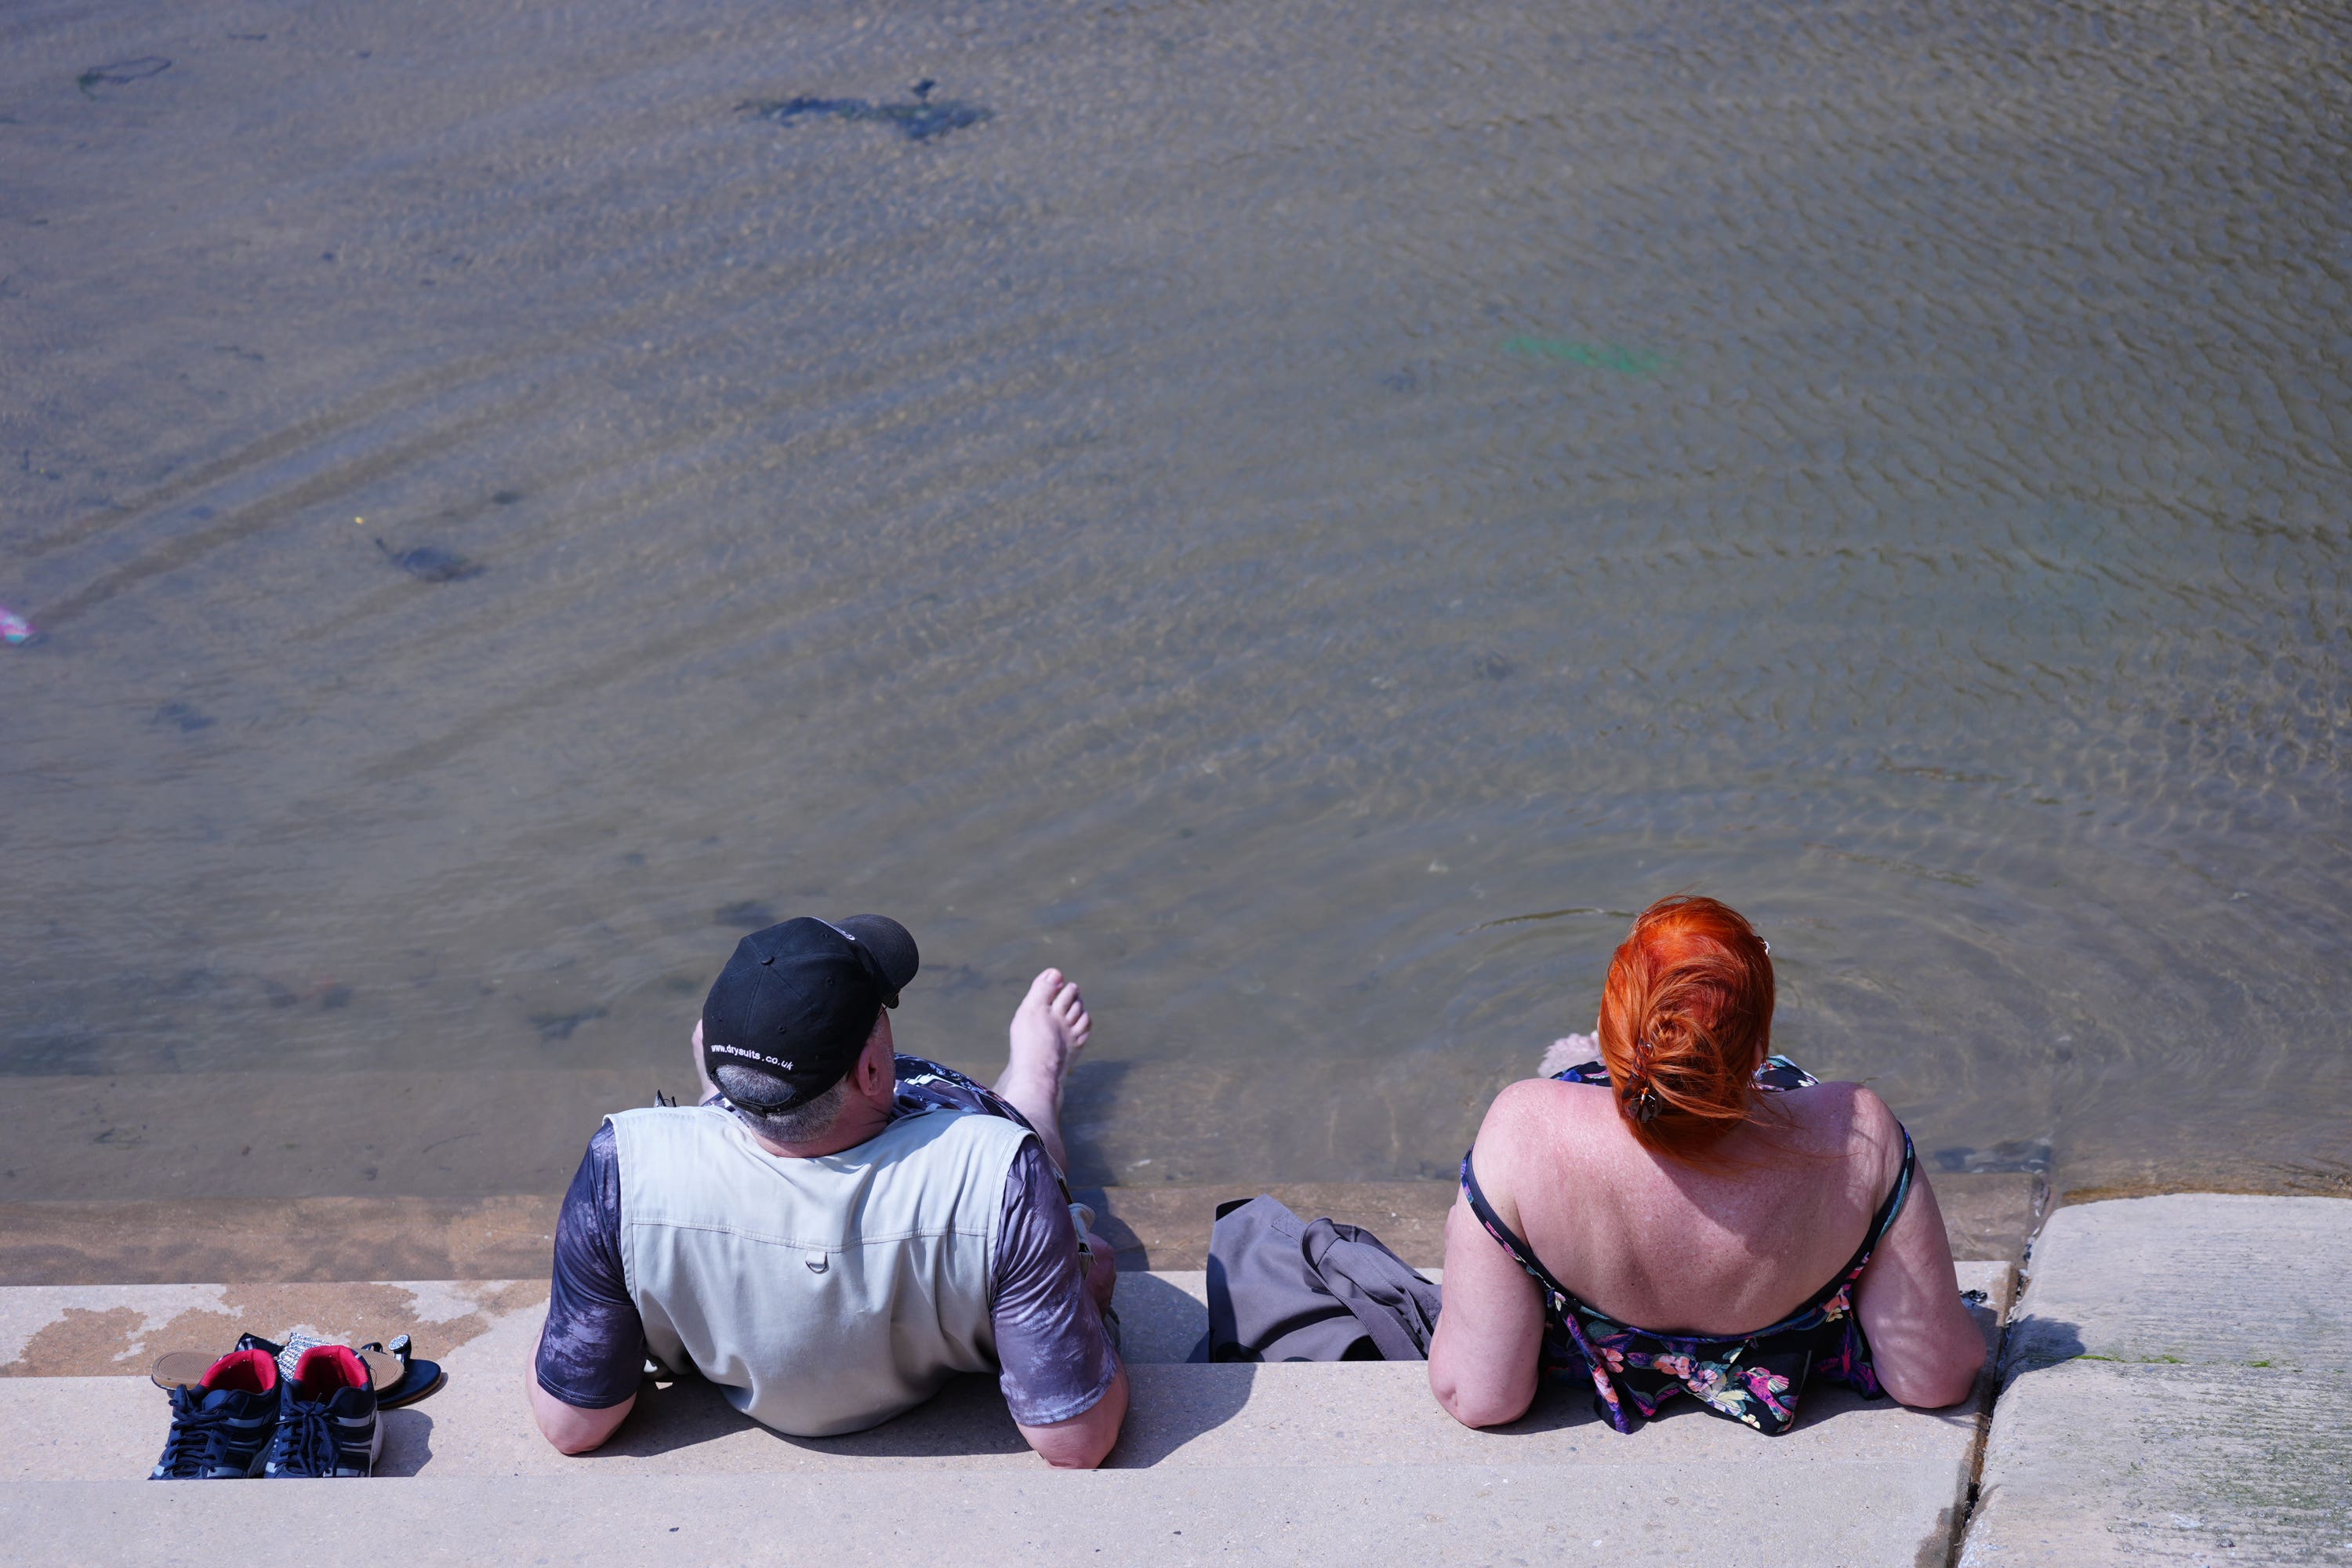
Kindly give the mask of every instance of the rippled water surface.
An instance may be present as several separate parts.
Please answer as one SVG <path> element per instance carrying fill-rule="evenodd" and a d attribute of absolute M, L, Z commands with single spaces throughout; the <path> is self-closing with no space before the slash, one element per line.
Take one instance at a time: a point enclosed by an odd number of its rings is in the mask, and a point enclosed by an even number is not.
<path fill-rule="evenodd" d="M 299 1072 L 425 1085 L 376 1119 L 382 1149 L 423 1151 L 452 1097 L 581 1095 L 601 1068 L 673 1088 L 700 994 L 741 929 L 796 911 L 897 913 L 925 947 L 901 1043 L 984 1067 L 1027 974 L 1051 962 L 1080 975 L 1100 1025 L 1072 1098 L 1080 1173 L 1096 1180 L 1348 1178 L 1444 1171 L 1493 1090 L 1592 1016 L 1608 952 L 1644 901 L 1697 888 L 1752 914 L 1781 965 L 1780 1046 L 1822 1073 L 1870 1078 L 1947 1168 L 2055 1168 L 2076 1184 L 2181 1177 L 2322 1191 L 2352 1172 L 2347 1033 L 2352 370 L 2352 20 L 2325 4 L 1601 0 L 1585 5 L 494 4 L 199 2 L 179 7 L 21 3 L 0 20 L 0 598 L 47 635 L 0 653 L 0 1070 L 16 1076 L 0 1196 L 376 1189 L 378 1164 L 283 1125 L 269 1087 Z M 463 1181 L 487 1191 L 561 1182 L 577 1148 L 478 1151 Z"/>

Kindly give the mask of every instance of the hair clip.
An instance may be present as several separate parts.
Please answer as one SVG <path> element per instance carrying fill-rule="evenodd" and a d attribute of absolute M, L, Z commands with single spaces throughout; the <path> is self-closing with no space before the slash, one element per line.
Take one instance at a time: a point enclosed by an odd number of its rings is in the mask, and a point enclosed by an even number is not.
<path fill-rule="evenodd" d="M 1654 1089 L 1645 1084 L 1631 1100 L 1630 1110 L 1633 1120 L 1645 1124 L 1654 1121 L 1664 1107 Z"/>

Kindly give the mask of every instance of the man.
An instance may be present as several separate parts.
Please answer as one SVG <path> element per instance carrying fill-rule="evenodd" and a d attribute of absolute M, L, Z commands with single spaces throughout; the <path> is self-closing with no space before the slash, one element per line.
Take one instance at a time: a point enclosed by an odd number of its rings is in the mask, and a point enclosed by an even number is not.
<path fill-rule="evenodd" d="M 897 1055 L 888 1014 L 919 965 L 914 939 L 897 922 L 871 914 L 834 922 L 801 917 L 744 937 L 709 992 L 694 1040 L 704 1102 L 616 1113 L 593 1137 L 558 1220 L 552 1289 L 530 1392 L 540 1429 L 560 1451 L 581 1454 L 604 1443 L 634 1405 L 646 1355 L 681 1372 L 691 1365 L 752 1418 L 793 1436 L 831 1436 L 868 1428 L 926 1400 L 954 1373 L 992 1370 L 1024 1439 L 1055 1467 L 1093 1468 L 1111 1450 L 1128 1406 L 1128 1379 L 1103 1325 L 1114 1277 L 1108 1246 L 1082 1240 L 1064 1182 L 1058 1113 L 1064 1077 L 1091 1028 L 1079 988 L 1053 968 L 1038 974 L 1011 1022 L 1011 1062 L 992 1091 L 932 1062 Z"/>

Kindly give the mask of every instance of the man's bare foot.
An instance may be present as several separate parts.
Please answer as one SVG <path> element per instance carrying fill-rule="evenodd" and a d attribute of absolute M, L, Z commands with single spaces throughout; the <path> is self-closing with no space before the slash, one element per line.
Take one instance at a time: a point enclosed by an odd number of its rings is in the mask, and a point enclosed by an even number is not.
<path fill-rule="evenodd" d="M 1058 1110 L 1063 1084 L 1071 1062 L 1087 1043 L 1092 1024 L 1077 984 L 1057 969 L 1048 968 L 1036 976 L 1011 1021 L 1009 1031 L 1010 1057 L 1006 1076 L 1049 1087 L 1052 1101 Z"/>
<path fill-rule="evenodd" d="M 1078 987 L 1057 969 L 1049 968 L 1037 974 L 1012 1019 L 1009 1030 L 1010 1060 L 995 1089 L 1024 1115 L 1037 1130 L 1056 1164 L 1066 1169 L 1058 1121 L 1065 1081 L 1072 1062 L 1087 1042 L 1092 1024 Z"/>
<path fill-rule="evenodd" d="M 1601 1054 L 1598 1034 L 1570 1035 L 1555 1041 L 1544 1054 L 1538 1070 L 1541 1077 L 1551 1077 L 1567 1068 L 1598 1058 Z"/>

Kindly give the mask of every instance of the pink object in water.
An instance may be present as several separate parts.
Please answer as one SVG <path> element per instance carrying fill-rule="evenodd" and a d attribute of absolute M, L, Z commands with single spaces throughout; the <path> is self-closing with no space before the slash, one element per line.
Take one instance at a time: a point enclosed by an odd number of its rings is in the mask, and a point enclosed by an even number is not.
<path fill-rule="evenodd" d="M 31 641 L 38 635 L 35 627 L 21 616 L 4 607 L 0 607 L 0 638 L 12 646 L 19 646 Z"/>

